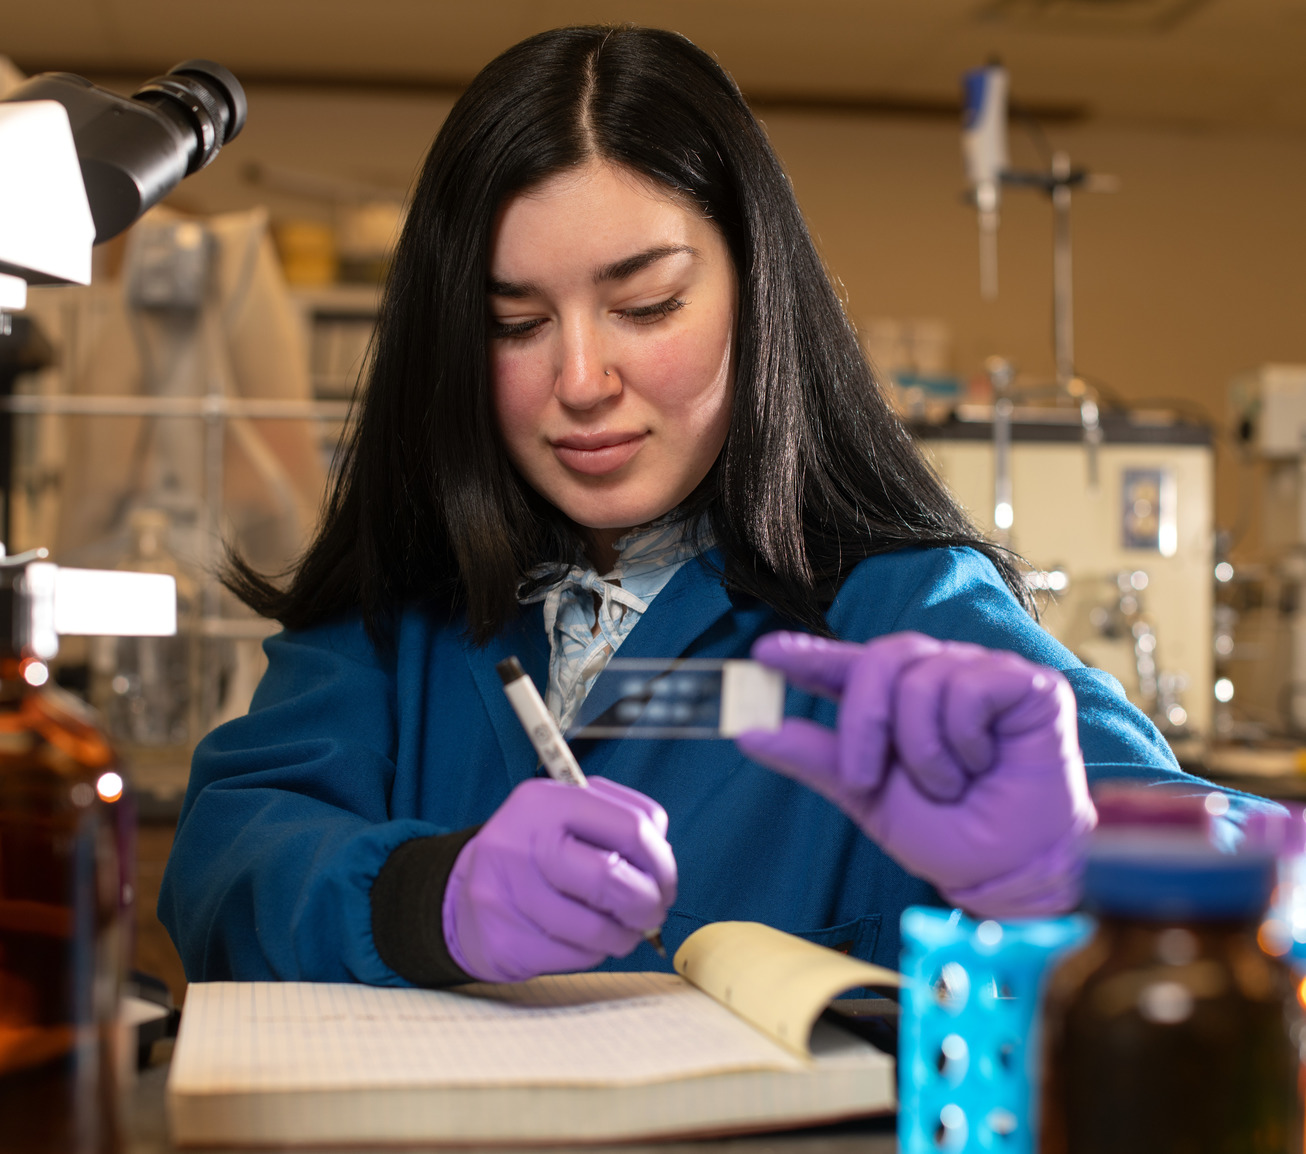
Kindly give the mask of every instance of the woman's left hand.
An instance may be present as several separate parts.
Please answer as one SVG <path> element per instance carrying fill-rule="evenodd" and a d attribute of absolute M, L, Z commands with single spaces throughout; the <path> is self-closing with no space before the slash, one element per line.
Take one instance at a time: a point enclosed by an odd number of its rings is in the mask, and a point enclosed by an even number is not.
<path fill-rule="evenodd" d="M 933 883 L 947 899 L 985 918 L 1048 915 L 1074 908 L 1088 835 L 1097 822 L 1078 745 L 1075 696 L 1062 674 L 1012 654 L 905 632 L 858 645 L 794 633 L 776 633 L 760 639 L 753 648 L 753 658 L 784 673 L 793 685 L 839 700 L 837 729 L 790 717 L 777 732 L 749 731 L 736 740 L 744 754 L 806 784 L 836 804 L 905 869 Z"/>

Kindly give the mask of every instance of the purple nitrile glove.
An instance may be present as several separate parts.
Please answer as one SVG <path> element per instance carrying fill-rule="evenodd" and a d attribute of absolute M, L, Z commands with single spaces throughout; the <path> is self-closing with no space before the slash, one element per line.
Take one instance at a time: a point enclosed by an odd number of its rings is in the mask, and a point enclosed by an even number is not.
<path fill-rule="evenodd" d="M 643 794 L 600 777 L 590 777 L 585 789 L 539 778 L 521 783 L 458 855 L 446 889 L 442 912 L 445 943 L 453 960 L 468 974 L 485 981 L 518 981 L 541 974 L 587 969 L 609 956 L 626 956 L 641 941 L 644 931 L 660 927 L 677 891 L 677 865 L 666 838 L 667 816 L 661 806 Z"/>
<path fill-rule="evenodd" d="M 761 637 L 751 650 L 754 659 L 782 671 L 792 684 L 840 701 L 836 730 L 791 717 L 776 732 L 748 731 L 736 740 L 744 754 L 802 782 L 835 803 L 904 868 L 934 884 L 947 899 L 984 918 L 1051 915 L 1075 906 L 1088 836 L 1096 822 L 1078 742 L 1075 698 L 1063 675 L 1012 654 L 905 632 L 858 645 L 789 632 Z"/>

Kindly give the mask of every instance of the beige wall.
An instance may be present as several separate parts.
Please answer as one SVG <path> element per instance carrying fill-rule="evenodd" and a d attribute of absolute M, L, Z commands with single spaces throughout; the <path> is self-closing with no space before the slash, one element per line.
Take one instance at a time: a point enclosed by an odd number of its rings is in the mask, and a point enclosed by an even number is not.
<path fill-rule="evenodd" d="M 1306 138 L 1181 134 L 1127 127 L 1086 126 L 1053 132 L 1053 143 L 1091 169 L 1121 178 L 1119 193 L 1079 195 L 1074 204 L 1076 366 L 1128 399 L 1179 398 L 1196 403 L 1227 425 L 1226 389 L 1233 374 L 1268 361 L 1306 362 Z M 852 317 L 936 315 L 950 322 L 956 336 L 956 371 L 971 374 L 989 353 L 1007 354 L 1031 372 L 1051 374 L 1051 209 L 1043 197 L 1025 190 L 1007 193 L 1000 236 L 1001 292 L 994 304 L 979 299 L 976 222 L 958 203 L 960 176 L 957 134 L 951 125 L 857 118 L 769 116 L 766 124 L 787 165 L 826 260 L 844 285 Z M 1239 485 L 1235 456 L 1224 447 L 1217 456 L 1216 525 L 1228 528 L 1238 517 Z M 1033 147 L 1013 137 L 1014 164 L 1037 165 Z M 1243 498 L 1257 509 L 1255 476 L 1242 485 Z"/>
<path fill-rule="evenodd" d="M 1051 131 L 1051 142 L 1091 169 L 1121 178 L 1119 193 L 1078 196 L 1074 210 L 1077 362 L 1081 371 L 1130 399 L 1183 397 L 1225 420 L 1225 385 L 1234 373 L 1266 361 L 1306 361 L 1306 139 L 1287 136 L 1222 135 L 1091 124 Z M 955 370 L 968 376 L 992 353 L 1006 354 L 1032 373 L 1051 373 L 1051 214 L 1047 202 L 1034 192 L 1014 191 L 1006 197 L 1000 240 L 1001 296 L 994 304 L 979 300 L 974 216 L 962 204 L 958 129 L 945 121 L 765 112 L 762 117 L 789 171 L 825 260 L 843 285 L 851 316 L 939 317 L 955 334 Z M 242 167 L 253 160 L 405 188 L 450 104 L 447 96 L 252 89 L 249 127 L 212 168 L 183 185 L 176 198 L 181 205 L 210 211 L 267 202 L 276 214 L 321 215 L 323 207 L 257 189 L 241 179 Z M 1223 455 L 1217 482 L 1217 519 L 1227 525 L 1235 518 L 1235 477 Z M 1038 164 L 1029 141 L 1013 130 L 1013 162 L 1023 167 Z"/>

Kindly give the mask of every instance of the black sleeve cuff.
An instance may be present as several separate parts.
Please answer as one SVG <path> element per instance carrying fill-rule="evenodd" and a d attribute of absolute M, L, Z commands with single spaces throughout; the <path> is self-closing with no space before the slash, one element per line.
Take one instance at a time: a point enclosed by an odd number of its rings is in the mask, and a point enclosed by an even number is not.
<path fill-rule="evenodd" d="M 414 985 L 436 987 L 475 981 L 451 957 L 444 938 L 442 913 L 444 894 L 459 851 L 482 827 L 476 826 L 453 833 L 409 840 L 393 851 L 376 876 L 371 892 L 373 938 L 379 955 L 390 968 Z"/>

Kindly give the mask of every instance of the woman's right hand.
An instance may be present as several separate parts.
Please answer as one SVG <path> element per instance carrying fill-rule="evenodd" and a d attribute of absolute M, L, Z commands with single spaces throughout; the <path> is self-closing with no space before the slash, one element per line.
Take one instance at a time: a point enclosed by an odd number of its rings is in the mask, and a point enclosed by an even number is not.
<path fill-rule="evenodd" d="M 676 894 L 678 869 L 666 838 L 667 816 L 661 806 L 641 793 L 599 777 L 591 777 L 585 789 L 536 778 L 520 784 L 460 853 L 450 876 L 443 903 L 443 934 L 452 959 L 470 976 L 489 982 L 519 981 L 545 973 L 586 970 L 609 956 L 625 956 L 639 944 L 645 931 L 660 927 Z"/>

